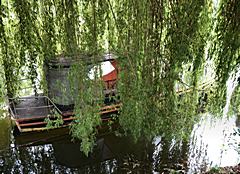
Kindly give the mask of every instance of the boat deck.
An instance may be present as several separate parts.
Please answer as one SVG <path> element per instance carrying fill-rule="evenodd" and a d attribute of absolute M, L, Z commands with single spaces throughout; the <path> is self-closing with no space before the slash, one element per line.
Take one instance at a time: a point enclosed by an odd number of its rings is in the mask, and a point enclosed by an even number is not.
<path fill-rule="evenodd" d="M 15 123 L 19 132 L 27 132 L 47 130 L 50 128 L 48 127 L 47 126 L 48 122 L 57 122 L 57 120 L 62 120 L 62 124 L 59 125 L 61 126 L 53 126 L 52 128 L 62 127 L 66 127 L 73 123 L 73 122 L 76 118 L 73 111 L 62 111 L 46 96 L 33 96 L 31 97 L 25 97 L 14 99 L 10 99 L 10 108 L 9 108 L 11 116 Z M 105 122 L 111 120 L 111 114 L 116 113 L 117 113 L 121 105 L 120 103 L 115 103 L 117 104 L 107 105 L 102 107 L 99 112 L 103 122 Z"/>

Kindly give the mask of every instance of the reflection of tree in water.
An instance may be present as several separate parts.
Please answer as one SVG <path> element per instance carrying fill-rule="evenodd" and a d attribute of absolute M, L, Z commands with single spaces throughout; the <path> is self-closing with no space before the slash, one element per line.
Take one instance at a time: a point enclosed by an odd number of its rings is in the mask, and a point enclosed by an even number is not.
<path fill-rule="evenodd" d="M 7 151 L 1 153 L 0 157 L 0 161 L 3 161 L 0 165 L 0 173 L 20 173 L 18 174 L 25 173 L 51 173 L 57 171 L 65 171 L 65 168 L 57 165 L 53 155 L 53 149 L 51 145 L 46 145 L 42 146 L 22 147 L 13 147 L 11 148 Z"/>
<path fill-rule="evenodd" d="M 21 150 L 19 150 L 19 156 L 21 161 L 21 165 L 23 169 L 23 173 L 52 173 L 56 171 L 64 171 L 64 168 L 61 166 L 56 165 L 56 162 L 53 154 L 53 150 L 52 145 L 45 145 L 43 146 L 36 146 L 24 148 L 21 148 Z"/>
<path fill-rule="evenodd" d="M 80 150 L 80 143 L 72 143 L 65 139 L 49 144 L 36 146 L 11 148 L 10 150 L 3 153 L 0 152 L 0 173 L 52 173 L 120 173 L 125 173 L 129 172 L 136 173 L 151 173 L 155 171 L 159 172 L 166 171 L 166 168 L 179 169 L 179 165 L 185 167 L 187 157 L 186 153 L 188 148 L 186 142 L 180 145 L 173 146 L 173 143 L 161 140 L 161 150 L 156 152 L 156 148 L 154 144 L 143 139 L 134 144 L 133 140 L 129 137 L 117 137 L 113 135 L 108 135 L 97 140 L 97 146 L 95 146 L 94 151 L 87 158 Z"/>
<path fill-rule="evenodd" d="M 163 139 L 162 138 L 158 144 L 157 144 L 155 148 L 154 161 L 155 170 L 161 173 L 164 172 L 170 172 L 171 170 L 180 171 L 178 172 L 182 171 L 183 172 L 187 170 L 188 155 L 187 155 L 189 147 L 188 148 L 188 143 L 183 141 L 179 142 L 175 142 L 174 140 L 168 141 Z"/>
<path fill-rule="evenodd" d="M 0 154 L 0 173 L 10 173 L 14 171 L 15 172 L 16 170 L 16 173 L 20 173 L 20 166 L 18 158 L 16 151 L 17 150 L 13 148 L 8 151 L 1 151 Z"/>
<path fill-rule="evenodd" d="M 152 165 L 153 159 L 152 159 L 154 147 L 154 144 L 145 140 L 146 139 L 142 139 L 135 143 L 130 137 L 124 137 L 120 139 L 116 139 L 115 142 L 109 142 L 113 139 L 110 138 L 106 140 L 106 144 L 109 145 L 109 146 L 113 153 L 115 153 L 116 167 L 116 171 L 125 173 L 130 172 L 137 173 L 135 172 L 146 173 L 150 173 L 152 170 Z"/>
<path fill-rule="evenodd" d="M 79 171 L 83 173 L 108 173 L 123 172 L 125 173 L 129 171 L 140 171 L 151 170 L 152 160 L 148 160 L 152 157 L 153 148 L 149 149 L 148 144 L 152 143 L 147 143 L 143 141 L 135 143 L 128 137 L 122 137 L 120 138 L 113 135 L 110 135 L 99 139 L 98 138 L 97 145 L 94 150 L 87 158 L 83 153 L 79 151 L 79 144 L 69 144 L 66 142 L 62 144 L 56 143 L 53 144 L 55 155 L 59 163 L 60 163 L 66 166 L 74 167 L 78 167 Z M 151 167 L 145 167 L 149 165 Z"/>

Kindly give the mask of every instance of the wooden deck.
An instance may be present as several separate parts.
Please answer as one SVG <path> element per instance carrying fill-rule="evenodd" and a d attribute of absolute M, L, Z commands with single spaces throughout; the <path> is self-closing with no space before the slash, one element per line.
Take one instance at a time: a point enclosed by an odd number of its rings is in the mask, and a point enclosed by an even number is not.
<path fill-rule="evenodd" d="M 28 97 L 15 99 L 11 99 L 10 102 L 10 112 L 12 120 L 14 121 L 19 132 L 28 132 L 48 130 L 49 129 L 47 126 L 48 122 L 45 120 L 47 119 L 54 122 L 58 119 L 60 119 L 64 122 L 59 127 L 63 128 L 68 126 L 73 123 L 73 121 L 77 119 L 75 116 L 73 111 L 65 111 L 63 112 L 56 107 L 56 106 L 48 97 L 44 96 L 40 96 L 36 97 L 34 96 L 32 97 Z M 122 104 L 119 103 L 115 104 L 104 106 L 100 109 L 99 114 L 101 117 L 103 122 L 107 122 L 112 119 L 110 115 L 114 113 L 117 113 L 121 105 Z"/>

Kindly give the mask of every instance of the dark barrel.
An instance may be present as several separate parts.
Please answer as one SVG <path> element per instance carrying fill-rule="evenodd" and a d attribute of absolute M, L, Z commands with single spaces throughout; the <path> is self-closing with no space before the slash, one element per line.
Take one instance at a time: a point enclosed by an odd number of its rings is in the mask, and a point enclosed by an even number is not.
<path fill-rule="evenodd" d="M 74 106 L 74 93 L 76 89 L 75 85 L 71 83 L 69 73 L 70 75 L 70 70 L 72 65 L 76 62 L 70 57 L 58 56 L 55 58 L 50 60 L 45 63 L 45 72 L 47 84 L 48 94 L 49 98 L 55 103 L 60 110 L 64 111 L 68 110 L 72 110 Z"/>

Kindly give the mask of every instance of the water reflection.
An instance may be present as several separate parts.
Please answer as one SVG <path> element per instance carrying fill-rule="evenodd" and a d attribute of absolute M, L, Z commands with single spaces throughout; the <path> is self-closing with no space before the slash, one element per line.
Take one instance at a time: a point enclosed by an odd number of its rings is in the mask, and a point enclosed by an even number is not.
<path fill-rule="evenodd" d="M 4 153 L 1 153 L 0 160 L 0 172 L 7 173 L 108 173 L 121 172 L 126 173 L 130 171 L 140 171 L 148 173 L 152 171 L 152 161 L 151 159 L 154 147 L 152 143 L 147 143 L 142 140 L 136 144 L 128 137 L 118 137 L 113 134 L 111 134 L 98 139 L 93 152 L 88 158 L 82 153 L 80 151 L 80 146 L 79 142 L 72 142 L 66 137 L 56 141 L 56 140 L 51 144 L 32 146 L 26 147 L 22 145 L 19 146 L 15 143 L 9 150 Z"/>
<path fill-rule="evenodd" d="M 185 142 L 168 141 L 160 137 L 156 137 L 153 141 L 149 142 L 143 139 L 136 143 L 129 137 L 119 137 L 114 134 L 109 134 L 98 138 L 93 152 L 87 158 L 80 150 L 80 142 L 72 142 L 67 129 L 59 129 L 54 131 L 31 134 L 25 134 L 19 135 L 12 139 L 10 145 L 10 134 L 6 133 L 9 129 L 4 122 L 0 122 L 0 143 L 2 151 L 0 151 L 0 173 L 75 173 L 165 173 L 169 173 L 174 170 L 183 173 L 200 173 L 211 166 L 219 166 L 234 165 L 239 162 L 238 153 L 234 150 L 237 148 L 235 142 L 240 142 L 238 136 L 233 139 L 231 134 L 236 126 L 236 117 L 227 120 L 215 119 L 206 114 L 200 122 L 194 126 L 194 129 L 189 143 Z"/>
<path fill-rule="evenodd" d="M 95 147 L 93 152 L 87 157 L 79 151 L 80 147 L 80 143 L 73 143 L 64 141 L 58 142 L 53 143 L 53 147 L 55 156 L 58 163 L 62 165 L 66 166 L 70 168 L 76 168 L 83 173 L 110 173 L 121 172 L 126 173 L 130 171 L 140 171 L 144 172 L 151 173 L 152 167 L 152 159 L 151 159 L 154 147 L 152 143 L 148 143 L 143 140 L 136 143 L 134 143 L 130 137 L 118 137 L 113 134 L 111 134 L 98 139 Z"/>
<path fill-rule="evenodd" d="M 188 143 L 186 142 L 177 142 L 173 140 L 171 141 L 167 141 L 159 137 L 154 140 L 155 144 L 155 150 L 153 155 L 154 161 L 155 171 L 157 171 L 161 173 L 169 173 L 172 171 L 177 171 L 180 173 L 185 173 L 185 172 L 187 169 L 187 164 L 188 154 L 187 156 L 188 150 Z"/>
<path fill-rule="evenodd" d="M 238 128 L 236 125 L 237 121 L 235 116 L 228 118 L 222 118 L 224 119 L 217 118 L 213 118 L 210 114 L 205 114 L 199 124 L 196 124 L 193 131 L 190 143 L 189 158 L 188 160 L 189 164 L 189 173 L 199 173 L 203 170 L 205 170 L 210 167 L 217 166 L 231 166 L 239 164 L 239 155 L 237 151 L 236 152 L 237 147 L 240 142 L 240 136 L 233 136 L 234 131 Z"/>

